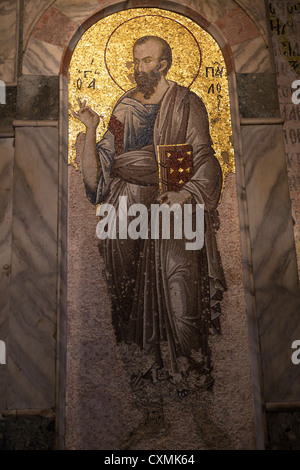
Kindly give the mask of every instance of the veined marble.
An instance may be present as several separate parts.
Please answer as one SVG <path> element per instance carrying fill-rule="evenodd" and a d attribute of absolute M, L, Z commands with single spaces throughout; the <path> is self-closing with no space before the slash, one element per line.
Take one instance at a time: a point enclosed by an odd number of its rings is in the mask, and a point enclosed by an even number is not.
<path fill-rule="evenodd" d="M 9 409 L 40 408 L 49 408 L 55 406 L 55 360 L 57 265 L 57 206 L 58 132 L 56 128 L 16 127 L 13 208 L 12 251 L 12 274 L 10 294 L 10 308 L 9 341 L 10 352 L 8 366 L 9 380 L 7 398 L 7 405 Z"/>
<path fill-rule="evenodd" d="M 232 46 L 253 39 L 260 36 L 260 32 L 258 28 L 249 17 L 242 9 L 237 7 L 229 12 L 225 15 L 216 21 L 215 23 L 221 30 L 225 36 L 228 42 Z"/>
<path fill-rule="evenodd" d="M 0 59 L 10 59 L 14 60 L 16 52 L 16 27 L 17 5 L 17 0 L 5 0 L 1 1 L 0 8 L 0 15 L 1 19 L 0 28 Z"/>
<path fill-rule="evenodd" d="M 9 288 L 11 269 L 11 237 L 12 215 L 12 181 L 14 157 L 13 139 L 9 138 L 0 138 L 0 313 L 0 340 L 4 341 L 6 345 L 6 357 L 8 353 L 7 349 L 9 336 Z M 5 364 L 0 365 L 0 410 L 6 409 L 7 367 L 8 366 Z"/>
<path fill-rule="evenodd" d="M 9 138 L 0 138 L 0 215 L 0 274 L 0 289 L 1 293 L 0 298 L 0 310 L 2 314 L 0 317 L 0 339 L 6 338 L 7 334 L 7 327 L 6 323 L 8 312 L 8 292 L 7 290 L 9 283 L 11 267 L 11 237 L 12 215 L 12 183 L 14 156 L 13 139 Z"/>
<path fill-rule="evenodd" d="M 213 22 L 217 20 L 235 8 L 236 8 L 236 3 L 232 0 L 209 0 L 211 1 L 203 0 L 192 0 L 191 2 L 187 1 L 186 4 L 197 11 L 203 14 L 209 21 Z"/>
<path fill-rule="evenodd" d="M 294 339 L 300 339 L 300 324 L 299 319 L 300 301 L 294 240 L 293 235 L 291 211 L 284 153 L 284 146 L 281 126 L 264 126 L 246 126 L 242 128 L 243 162 L 244 160 L 246 190 L 249 219 L 249 228 L 252 256 L 255 295 L 262 362 L 263 381 L 265 400 L 270 402 L 291 401 L 299 401 L 300 391 L 299 372 L 297 368 L 291 361 L 291 345 Z"/>
<path fill-rule="evenodd" d="M 68 310 L 67 287 L 67 240 L 68 232 L 67 228 L 68 208 L 68 197 L 67 193 L 68 183 L 68 95 L 68 79 L 62 75 L 60 77 L 60 105 L 59 152 L 59 182 L 58 205 L 58 290 L 58 307 L 57 328 L 58 332 L 57 345 L 57 381 L 56 385 L 57 389 L 57 397 L 56 409 L 58 440 L 58 448 L 62 449 L 64 446 L 66 419 L 66 380 L 67 372 L 66 368 L 67 362 L 67 318 Z"/>
<path fill-rule="evenodd" d="M 16 26 L 17 10 L 17 0 L 3 0 L 0 5 L 0 16 L 1 20 L 0 27 L 0 78 L 6 82 L 12 83 L 15 81 L 17 44 Z"/>
<path fill-rule="evenodd" d="M 73 21 L 77 23 L 81 23 L 86 17 L 92 14 L 102 7 L 99 0 L 71 0 L 67 2 L 64 0 L 57 0 L 55 3 L 55 7 L 62 13 Z"/>
<path fill-rule="evenodd" d="M 1 60 L 0 58 L 0 79 L 4 81 L 7 85 L 9 84 L 13 84 L 15 80 L 15 75 L 16 61 L 14 60 Z"/>
<path fill-rule="evenodd" d="M 78 25 L 65 15 L 58 10 L 54 4 L 47 10 L 36 25 L 32 33 L 31 37 L 35 38 L 60 47 L 64 48 L 68 43 L 71 38 L 78 27 Z"/>
<path fill-rule="evenodd" d="M 241 73 L 258 73 L 271 72 L 272 68 L 269 51 L 262 37 L 258 37 L 237 45 L 234 45 L 232 48 L 235 60 L 236 72 Z"/>
<path fill-rule="evenodd" d="M 255 0 L 255 2 L 252 0 L 234 0 L 236 4 L 242 8 L 246 12 L 259 28 L 267 43 L 268 31 L 268 23 L 269 19 L 267 16 L 266 5 L 264 0 Z"/>
<path fill-rule="evenodd" d="M 35 25 L 43 14 L 51 5 L 55 3 L 55 0 L 25 0 L 24 2 L 23 37 L 23 46 L 25 47 L 32 31 Z"/>
<path fill-rule="evenodd" d="M 51 44 L 47 43 L 35 38 L 30 38 L 24 55 L 23 62 L 23 74 L 28 75 L 38 75 L 55 76 L 59 74 L 61 59 L 63 51 L 61 47 Z"/>

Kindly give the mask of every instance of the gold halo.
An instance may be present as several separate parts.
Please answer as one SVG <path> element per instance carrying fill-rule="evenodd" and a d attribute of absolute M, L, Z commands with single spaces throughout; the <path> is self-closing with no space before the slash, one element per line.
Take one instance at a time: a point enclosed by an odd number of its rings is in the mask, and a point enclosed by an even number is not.
<path fill-rule="evenodd" d="M 191 31 L 185 26 L 178 21 L 171 18 L 155 14 L 145 14 L 147 15 L 136 16 L 125 21 L 116 27 L 109 37 L 105 48 L 104 59 L 107 70 L 111 78 L 121 90 L 126 91 L 135 86 L 133 69 L 132 54 L 133 45 L 138 38 L 148 35 L 158 36 L 167 41 L 172 50 L 173 61 L 172 66 L 168 73 L 168 79 L 173 80 L 183 86 L 190 87 L 196 79 L 199 73 L 201 65 L 201 50 L 197 40 Z M 128 58 L 126 62 L 119 58 Z M 184 64 L 189 64 L 189 67 L 184 67 Z M 181 49 L 184 43 L 185 49 Z"/>

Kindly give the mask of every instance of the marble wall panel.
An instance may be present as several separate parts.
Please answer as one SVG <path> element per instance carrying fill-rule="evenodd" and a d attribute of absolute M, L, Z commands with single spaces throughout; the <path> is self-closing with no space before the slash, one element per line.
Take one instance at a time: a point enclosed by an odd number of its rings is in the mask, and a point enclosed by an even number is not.
<path fill-rule="evenodd" d="M 15 58 L 16 32 L 17 1 L 18 0 L 5 0 L 1 2 L 0 9 L 1 22 L 0 47 L 0 58 L 10 59 L 12 60 Z"/>
<path fill-rule="evenodd" d="M 43 14 L 51 5 L 55 3 L 55 0 L 24 0 L 23 28 L 23 46 L 25 50 L 26 45 L 31 33 L 39 19 Z"/>
<path fill-rule="evenodd" d="M 15 81 L 15 71 L 16 65 L 15 60 L 4 60 L 0 59 L 0 79 L 4 81 L 6 83 L 10 83 Z"/>
<path fill-rule="evenodd" d="M 80 23 L 87 17 L 97 11 L 97 9 L 101 8 L 101 1 L 97 0 L 72 0 L 68 2 L 64 0 L 56 0 L 55 7 L 62 13 L 73 21 L 73 22 Z"/>
<path fill-rule="evenodd" d="M 236 72 L 241 73 L 263 73 L 265 72 L 270 73 L 272 69 L 271 61 L 268 47 L 262 37 L 258 37 L 242 43 L 233 46 L 232 49 L 234 55 L 235 61 Z"/>
<path fill-rule="evenodd" d="M 264 393 L 266 402 L 295 401 L 299 400 L 300 392 L 299 372 L 291 360 L 291 345 L 294 340 L 300 338 L 300 326 L 299 321 L 300 301 L 295 250 L 292 226 L 292 219 L 284 153 L 284 146 L 281 126 L 272 126 L 268 125 L 258 126 L 253 126 L 242 127 L 243 158 L 245 169 L 245 177 L 249 219 L 249 228 L 252 256 L 256 308 L 258 317 L 258 328 L 260 339 Z"/>
<path fill-rule="evenodd" d="M 77 28 L 77 24 L 71 20 L 65 15 L 55 8 L 55 6 L 51 6 L 45 13 L 37 24 L 32 33 L 32 37 L 63 48 L 67 45 L 68 41 Z"/>
<path fill-rule="evenodd" d="M 17 29 L 16 25 L 17 17 L 17 0 L 3 0 L 0 5 L 0 16 L 1 20 L 0 27 L 0 78 L 6 82 L 14 82 L 15 80 L 17 50 Z"/>
<path fill-rule="evenodd" d="M 57 287 L 57 208 L 58 132 L 57 128 L 37 127 L 16 127 L 13 206 L 12 251 L 12 274 L 10 296 L 10 318 L 9 322 L 10 344 L 8 370 L 9 376 L 7 404 L 9 409 L 39 408 L 52 408 L 55 404 L 56 291 Z"/>
<path fill-rule="evenodd" d="M 12 181 L 14 157 L 13 138 L 0 138 L 0 313 L 0 340 L 4 341 L 6 345 L 6 352 L 9 342 L 9 289 L 11 270 L 11 237 L 12 215 Z M 0 410 L 4 410 L 6 407 L 7 364 L 0 364 Z"/>
<path fill-rule="evenodd" d="M 57 76 L 59 72 L 63 48 L 40 40 L 36 38 L 30 38 L 24 55 L 23 62 L 23 66 L 22 71 L 24 75 L 34 75 Z"/>
<path fill-rule="evenodd" d="M 234 0 L 236 4 L 240 6 L 249 16 L 260 30 L 266 42 L 268 42 L 268 18 L 266 5 L 265 0 Z"/>
<path fill-rule="evenodd" d="M 243 10 L 237 7 L 225 15 L 215 22 L 216 24 L 221 30 L 227 39 L 228 43 L 232 46 L 260 36 L 260 32 L 258 28 Z"/>

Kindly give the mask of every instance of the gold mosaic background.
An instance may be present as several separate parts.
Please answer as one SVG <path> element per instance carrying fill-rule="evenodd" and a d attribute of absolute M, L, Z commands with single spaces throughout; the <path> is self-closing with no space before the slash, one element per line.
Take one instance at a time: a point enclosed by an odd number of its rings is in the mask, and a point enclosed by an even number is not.
<path fill-rule="evenodd" d="M 78 107 L 77 98 L 87 100 L 87 104 L 101 116 L 96 137 L 100 140 L 106 130 L 114 106 L 123 93 L 134 87 L 132 53 L 133 43 L 140 37 L 146 35 L 157 35 L 166 40 L 171 46 L 173 55 L 173 63 L 166 78 L 188 87 L 204 100 L 209 115 L 211 136 L 214 144 L 214 149 L 222 167 L 224 177 L 230 172 L 234 172 L 234 156 L 232 141 L 228 85 L 225 63 L 219 46 L 208 33 L 190 19 L 169 11 L 152 8 L 140 8 L 115 13 L 99 21 L 84 33 L 73 54 L 69 70 L 69 106 L 77 112 Z M 69 113 L 69 163 L 77 167 L 74 145 L 78 132 L 86 130 L 84 126 Z"/>

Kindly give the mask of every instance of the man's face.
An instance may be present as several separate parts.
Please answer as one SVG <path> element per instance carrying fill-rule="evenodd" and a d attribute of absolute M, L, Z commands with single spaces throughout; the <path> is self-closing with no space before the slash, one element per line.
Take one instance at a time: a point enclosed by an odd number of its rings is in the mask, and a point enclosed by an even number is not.
<path fill-rule="evenodd" d="M 135 47 L 133 52 L 134 60 L 134 69 L 136 74 L 142 73 L 146 73 L 148 74 L 152 71 L 158 67 L 161 54 L 161 45 L 154 41 L 150 40 L 142 44 Z"/>
<path fill-rule="evenodd" d="M 154 41 L 149 40 L 145 43 L 135 47 L 133 52 L 134 62 L 134 76 L 137 84 L 137 88 L 143 93 L 145 98 L 147 99 L 155 92 L 155 88 L 161 77 L 161 69 L 164 65 L 160 62 L 161 52 L 161 45 Z"/>

